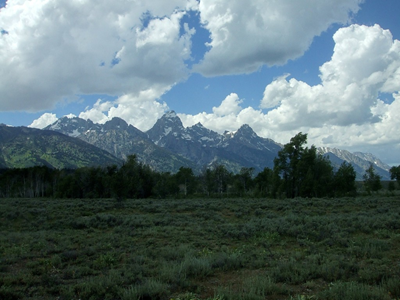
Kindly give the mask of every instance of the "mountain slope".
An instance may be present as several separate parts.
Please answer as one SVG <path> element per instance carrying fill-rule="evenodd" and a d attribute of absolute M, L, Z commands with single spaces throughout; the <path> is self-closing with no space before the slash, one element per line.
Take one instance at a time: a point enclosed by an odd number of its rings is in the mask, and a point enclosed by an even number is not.
<path fill-rule="evenodd" d="M 206 128 L 200 123 L 185 128 L 175 112 L 171 111 L 160 118 L 149 131 L 143 132 L 119 118 L 114 118 L 104 124 L 95 124 L 89 120 L 85 120 L 78 118 L 62 118 L 46 128 L 76 137 L 94 145 L 122 159 L 131 154 L 136 154 L 139 160 L 158 171 L 175 172 L 182 166 L 191 168 L 197 173 L 205 168 L 218 164 L 224 164 L 230 172 L 239 172 L 242 167 L 253 167 L 257 173 L 266 167 L 273 168 L 273 161 L 283 146 L 270 139 L 264 138 L 257 135 L 250 126 L 244 125 L 235 132 L 218 133 Z M 331 148 L 317 148 L 319 153 L 325 155 L 329 158 L 336 169 L 345 161 L 351 163 L 356 171 L 358 180 L 362 180 L 362 176 L 372 162 L 377 173 L 385 180 L 389 178 L 389 167 L 371 154 L 357 153 Z"/>
<path fill-rule="evenodd" d="M 345 161 L 351 164 L 356 172 L 357 176 L 357 180 L 363 180 L 363 176 L 365 172 L 370 166 L 372 164 L 377 174 L 381 176 L 383 180 L 390 180 L 390 176 L 389 172 L 390 166 L 385 164 L 373 155 L 359 152 L 352 153 L 346 150 L 342 150 L 334 148 L 324 147 L 320 147 L 317 149 L 320 154 L 326 155 L 331 161 L 333 166 L 337 169 Z"/>
<path fill-rule="evenodd" d="M 125 159 L 129 155 L 135 154 L 139 161 L 150 166 L 154 169 L 160 171 L 164 171 L 177 172 L 181 166 L 193 168 L 195 166 L 193 162 L 154 144 L 145 133 L 131 125 L 129 125 L 123 120 L 116 117 L 104 124 L 95 124 L 91 121 L 78 118 L 70 118 L 64 117 L 44 129 L 52 130 L 76 137 L 110 153 L 115 156 L 121 159 Z"/>
<path fill-rule="evenodd" d="M 257 135 L 249 125 L 245 124 L 234 133 L 225 135 L 224 147 L 226 151 L 239 155 L 246 161 L 245 165 L 254 167 L 257 171 L 261 171 L 266 167 L 273 168 L 273 161 L 277 154 L 282 148 L 279 144 L 269 139 L 262 138 Z"/>
<path fill-rule="evenodd" d="M 92 145 L 75 138 L 56 132 L 29 128 L 25 127 L 9 127 L 4 125 L 0 125 L 0 167 L 5 168 L 22 168 L 40 165 L 56 168 L 74 168 L 88 166 L 102 166 L 121 163 L 121 161 L 112 155 Z"/>
<path fill-rule="evenodd" d="M 260 171 L 266 167 L 272 167 L 274 158 L 282 147 L 271 140 L 259 137 L 248 125 L 243 125 L 236 133 L 228 133 L 221 135 L 204 127 L 199 123 L 188 128 L 184 128 L 181 121 L 174 111 L 166 114 L 156 122 L 156 123 L 147 133 L 149 137 L 154 143 L 171 151 L 179 154 L 197 163 L 198 168 L 220 163 L 227 165 L 228 170 L 235 172 L 239 171 L 241 167 L 253 167 L 256 171 Z"/>
<path fill-rule="evenodd" d="M 218 150 L 213 147 L 215 144 L 209 136 L 213 134 L 210 130 L 209 132 L 203 127 L 198 126 L 195 128 L 187 129 L 183 127 L 182 123 L 178 116 L 173 112 L 169 112 L 159 119 L 151 129 L 146 132 L 151 140 L 157 145 L 166 149 L 174 153 L 176 153 L 196 163 L 196 168 L 200 168 L 205 165 L 209 164 L 214 158 L 221 155 Z M 207 142 L 211 143 L 207 146 L 204 146 Z M 197 130 L 203 132 L 198 134 Z"/>

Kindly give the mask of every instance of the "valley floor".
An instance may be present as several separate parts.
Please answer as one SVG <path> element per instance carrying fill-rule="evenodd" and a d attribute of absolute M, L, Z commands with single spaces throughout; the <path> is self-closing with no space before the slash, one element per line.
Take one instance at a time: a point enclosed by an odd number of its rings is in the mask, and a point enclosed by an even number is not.
<path fill-rule="evenodd" d="M 243 299 L 400 299 L 400 204 L 400 196 L 367 196 L 358 198 L 273 200 L 269 199 L 199 199 L 127 200 L 118 202 L 112 199 L 0 199 L 0 299 L 7 299 Z"/>

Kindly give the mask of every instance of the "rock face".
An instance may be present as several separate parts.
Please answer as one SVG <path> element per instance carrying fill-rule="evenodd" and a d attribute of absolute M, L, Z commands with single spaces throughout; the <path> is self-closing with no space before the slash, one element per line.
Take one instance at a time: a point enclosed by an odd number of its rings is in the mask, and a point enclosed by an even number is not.
<path fill-rule="evenodd" d="M 76 137 L 102 149 L 121 159 L 126 159 L 127 155 L 135 154 L 140 161 L 159 171 L 170 172 L 177 172 L 181 166 L 192 168 L 195 172 L 199 172 L 205 168 L 218 164 L 224 164 L 230 172 L 239 172 L 242 167 L 253 167 L 257 173 L 267 167 L 272 168 L 274 159 L 283 146 L 272 140 L 258 136 L 249 125 L 244 125 L 234 132 L 227 132 L 220 134 L 204 127 L 202 124 L 198 123 L 190 127 L 184 127 L 181 120 L 174 111 L 170 111 L 160 118 L 150 130 L 143 132 L 119 118 L 114 118 L 104 124 L 95 124 L 91 121 L 78 118 L 62 118 L 44 129 L 60 132 L 70 136 Z M 338 168 L 343 161 L 351 163 L 356 170 L 358 179 L 362 179 L 362 175 L 372 162 L 382 179 L 389 179 L 389 167 L 371 154 L 357 153 L 331 148 L 320 147 L 317 152 L 330 158 L 334 167 Z"/>

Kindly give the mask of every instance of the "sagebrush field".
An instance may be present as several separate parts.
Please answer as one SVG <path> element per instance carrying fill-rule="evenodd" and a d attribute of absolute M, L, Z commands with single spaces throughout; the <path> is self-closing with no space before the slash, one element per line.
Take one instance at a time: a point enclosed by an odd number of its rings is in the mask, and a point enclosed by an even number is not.
<path fill-rule="evenodd" d="M 400 196 L 372 196 L 365 197 L 328 199 L 199 199 L 152 199 L 136 200 L 92 199 L 0 199 L 0 299 L 238 299 L 400 299 Z"/>

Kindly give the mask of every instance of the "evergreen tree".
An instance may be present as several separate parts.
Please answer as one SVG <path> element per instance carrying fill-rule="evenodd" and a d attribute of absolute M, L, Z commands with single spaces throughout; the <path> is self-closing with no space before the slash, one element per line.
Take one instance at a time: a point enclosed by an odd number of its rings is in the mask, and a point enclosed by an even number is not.
<path fill-rule="evenodd" d="M 300 132 L 289 141 L 278 154 L 274 161 L 274 173 L 282 179 L 280 180 L 275 179 L 274 183 L 280 185 L 273 188 L 279 192 L 285 192 L 286 197 L 290 198 L 299 197 L 318 197 L 325 196 L 330 194 L 333 177 L 333 169 L 329 160 L 321 155 L 317 155 L 316 146 L 304 147 L 307 142 L 307 135 Z"/>
<path fill-rule="evenodd" d="M 212 172 L 213 172 L 213 176 L 216 184 L 216 188 L 215 192 L 220 195 L 227 193 L 228 189 L 228 185 L 231 181 L 232 175 L 226 168 L 224 165 L 217 165 Z"/>
<path fill-rule="evenodd" d="M 391 178 L 392 180 L 396 180 L 399 186 L 400 184 L 400 165 L 398 166 L 393 166 L 390 170 Z"/>
<path fill-rule="evenodd" d="M 366 190 L 370 195 L 371 191 L 377 191 L 381 189 L 382 188 L 381 181 L 381 176 L 377 174 L 372 164 L 369 165 L 371 166 L 367 169 L 365 174 L 363 175 L 364 183 Z"/>
<path fill-rule="evenodd" d="M 242 196 L 249 193 L 252 188 L 253 188 L 254 182 L 253 178 L 254 168 L 242 167 L 239 173 L 234 176 L 234 186 L 236 193 L 237 193 Z"/>
<path fill-rule="evenodd" d="M 167 172 L 163 173 L 154 173 L 153 175 L 155 179 L 155 183 L 152 190 L 153 195 L 158 197 L 159 198 L 165 198 L 169 196 L 176 196 L 179 192 L 179 187 L 176 180 L 176 177 Z"/>
<path fill-rule="evenodd" d="M 356 191 L 355 181 L 356 177 L 356 173 L 352 165 L 346 162 L 343 162 L 340 167 L 337 171 L 334 176 L 334 185 L 335 195 L 338 196 L 343 196 L 348 194 L 353 195 L 355 195 Z"/>
<path fill-rule="evenodd" d="M 284 145 L 283 149 L 278 152 L 278 156 L 274 160 L 274 169 L 277 174 L 283 179 L 281 189 L 285 191 L 286 197 L 291 198 L 297 197 L 299 194 L 300 185 L 299 180 L 299 174 L 298 165 L 304 151 L 303 145 L 307 142 L 307 135 L 300 132 L 295 136 L 291 138 L 290 143 Z"/>
<path fill-rule="evenodd" d="M 257 193 L 261 196 L 267 197 L 269 196 L 273 196 L 274 175 L 274 173 L 272 169 L 266 167 L 262 172 L 258 173 L 254 180 L 254 183 L 256 187 L 257 191 Z"/>

